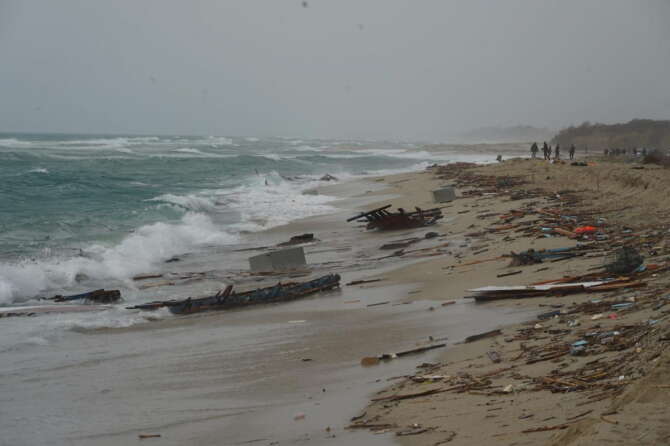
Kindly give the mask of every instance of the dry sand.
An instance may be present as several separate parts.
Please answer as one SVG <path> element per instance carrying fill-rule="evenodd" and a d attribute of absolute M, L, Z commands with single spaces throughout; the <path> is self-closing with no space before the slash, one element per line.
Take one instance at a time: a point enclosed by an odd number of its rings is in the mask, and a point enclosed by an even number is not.
<path fill-rule="evenodd" d="M 415 375 L 374 396 L 381 401 L 371 403 L 354 423 L 374 426 L 375 433 L 406 434 L 399 437 L 403 444 L 415 445 L 546 444 L 556 445 L 619 444 L 670 444 L 670 418 L 665 410 L 670 396 L 670 356 L 664 349 L 663 333 L 668 329 L 667 313 L 648 308 L 637 311 L 620 313 L 618 318 L 593 321 L 583 315 L 574 316 L 582 326 L 569 330 L 564 317 L 526 324 L 503 327 L 503 335 L 449 348 L 433 366 L 418 369 Z M 447 218 L 431 229 L 446 234 L 453 245 L 453 252 L 395 270 L 390 279 L 394 283 L 420 283 L 413 299 L 433 299 L 448 320 L 451 306 L 441 307 L 439 302 L 457 300 L 455 305 L 482 306 L 462 299 L 470 288 L 488 285 L 522 285 L 581 274 L 603 265 L 606 259 L 601 255 L 520 267 L 508 267 L 509 259 L 491 261 L 465 266 L 470 262 L 495 258 L 513 251 L 575 246 L 577 242 L 565 237 L 540 238 L 523 236 L 510 231 L 468 236 L 497 224 L 497 217 L 532 201 L 537 208 L 556 206 L 544 197 L 521 200 L 488 195 L 458 199 L 444 208 Z M 581 198 L 580 209 L 598 210 L 597 216 L 606 218 L 613 234 L 628 225 L 633 235 L 654 229 L 667 234 L 669 171 L 651 166 L 596 160 L 586 167 L 527 160 L 512 160 L 499 164 L 473 169 L 477 174 L 522 176 L 529 182 L 523 189 L 541 189 L 546 194 L 561 194 L 568 190 Z M 639 324 L 654 320 L 656 337 L 650 335 L 634 344 L 634 349 L 586 356 L 562 356 L 554 360 L 525 364 L 524 352 L 546 342 L 575 342 L 584 331 Z M 628 374 L 621 375 L 618 396 L 595 390 L 553 393 L 539 388 L 536 383 L 556 370 L 568 372 L 597 361 L 615 363 L 624 359 L 629 363 Z M 567 296 L 501 300 L 483 304 L 488 307 L 502 309 L 514 307 L 542 313 L 553 309 L 549 305 L 580 303 L 596 298 L 638 299 L 641 303 L 662 295 L 667 288 L 668 274 L 660 273 L 647 279 L 645 289 L 627 289 L 598 294 L 584 293 Z M 382 177 L 376 181 L 389 187 L 380 192 L 397 194 L 394 205 L 410 209 L 414 206 L 431 207 L 429 191 L 439 185 L 450 182 L 438 179 L 430 172 Z M 448 388 L 462 376 L 484 376 L 500 370 L 487 378 L 491 380 L 486 391 L 448 392 L 394 401 L 391 397 Z M 654 246 L 646 262 L 659 263 L 665 260 L 666 243 L 661 235 L 662 246 Z M 519 329 L 535 331 L 526 341 L 518 339 Z M 487 355 L 489 351 L 497 352 L 502 360 L 494 365 Z M 498 278 L 498 274 L 522 269 L 521 274 Z M 443 378 L 421 382 L 421 375 L 435 375 Z M 522 432 L 545 427 L 555 428 L 539 432 Z M 489 329 L 501 326 L 492 320 Z"/>

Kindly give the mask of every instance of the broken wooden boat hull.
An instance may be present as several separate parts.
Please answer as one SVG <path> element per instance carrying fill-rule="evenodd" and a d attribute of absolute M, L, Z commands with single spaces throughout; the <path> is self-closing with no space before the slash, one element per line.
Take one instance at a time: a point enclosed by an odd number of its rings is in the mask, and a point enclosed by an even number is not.
<path fill-rule="evenodd" d="M 572 283 L 552 283 L 539 285 L 521 286 L 490 286 L 467 290 L 476 294 L 466 297 L 472 297 L 478 302 L 502 299 L 535 297 L 544 296 L 562 296 L 575 293 L 601 291 L 607 291 L 615 289 L 641 287 L 646 285 L 642 282 L 626 278 L 604 281 L 596 281 Z"/>
<path fill-rule="evenodd" d="M 330 274 L 310 281 L 299 283 L 285 283 L 241 293 L 218 294 L 214 296 L 176 301 L 169 301 L 155 302 L 129 307 L 130 309 L 153 310 L 163 307 L 167 307 L 171 313 L 181 315 L 209 311 L 218 311 L 262 304 L 290 301 L 315 293 L 339 287 L 340 278 L 339 274 Z"/>
<path fill-rule="evenodd" d="M 422 210 L 417 207 L 416 211 L 408 213 L 399 208 L 397 212 L 388 212 L 391 205 L 388 205 L 369 211 L 361 213 L 348 219 L 347 222 L 356 221 L 363 221 L 367 222 L 366 229 L 391 230 L 408 229 L 426 226 L 434 224 L 443 217 L 441 210 L 437 208 L 426 210 Z"/>
<path fill-rule="evenodd" d="M 52 300 L 56 302 L 68 302 L 78 300 L 101 303 L 113 303 L 119 301 L 121 298 L 121 294 L 119 290 L 108 290 L 100 289 L 75 295 L 63 296 L 59 295 L 47 300 Z"/>

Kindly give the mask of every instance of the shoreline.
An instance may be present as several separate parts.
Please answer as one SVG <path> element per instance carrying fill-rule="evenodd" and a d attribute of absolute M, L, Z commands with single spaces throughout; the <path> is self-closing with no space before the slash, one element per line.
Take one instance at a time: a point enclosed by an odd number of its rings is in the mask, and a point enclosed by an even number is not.
<path fill-rule="evenodd" d="M 445 324 L 429 302 L 409 300 L 417 285 L 380 283 L 381 287 L 343 286 L 340 293 L 328 293 L 279 305 L 269 305 L 252 309 L 181 317 L 153 318 L 148 322 L 121 328 L 101 328 L 79 324 L 63 332 L 56 341 L 35 339 L 35 345 L 14 349 L 1 373 L 6 382 L 4 397 L 14 401 L 12 424 L 4 427 L 8 441 L 52 444 L 54 439 L 70 444 L 115 444 L 137 440 L 137 434 L 161 433 L 161 444 L 183 444 L 194 440 L 202 444 L 219 444 L 223 432 L 228 443 L 238 443 L 263 438 L 284 443 L 309 439 L 310 444 L 345 442 L 374 445 L 393 444 L 393 438 L 343 430 L 347 419 L 365 404 L 368 392 L 385 387 L 387 378 L 407 374 L 413 368 L 415 357 L 398 359 L 373 371 L 360 367 L 361 357 L 403 350 L 430 343 L 430 337 L 459 337 L 464 323 L 481 324 L 493 315 L 493 311 L 465 312 L 462 321 Z M 312 274 L 342 270 L 343 284 L 370 274 L 387 274 L 402 264 L 422 260 L 394 257 L 379 261 L 379 246 L 404 235 L 369 232 L 344 221 L 351 211 L 347 204 L 338 213 L 308 218 L 252 235 L 247 245 L 267 245 L 287 240 L 290 236 L 313 230 L 322 241 L 305 246 Z M 346 188 L 342 204 L 351 202 L 349 196 L 377 188 L 371 183 L 344 183 L 333 187 Z M 240 277 L 236 284 L 241 288 L 276 283 L 282 275 L 267 277 Z M 197 287 L 202 290 L 236 274 L 236 270 L 214 271 Z M 389 195 L 386 190 L 352 198 L 356 208 Z M 149 289 L 157 295 L 182 291 L 168 285 Z M 5 328 L 19 327 L 25 318 L 4 319 Z M 44 320 L 60 324 L 68 323 L 70 316 L 60 315 Z M 35 414 L 39 414 L 41 430 L 28 429 Z M 503 317 L 510 321 L 517 320 L 519 315 L 513 311 Z M 257 252 L 238 254 L 240 267 L 247 257 Z M 443 240 L 421 242 L 439 248 Z M 210 272 L 209 258 L 198 262 Z M 421 359 L 431 359 L 436 352 L 421 354 Z M 431 228 L 419 228 L 415 234 L 422 235 Z M 28 378 L 30 386 L 20 384 Z M 369 306 L 385 301 L 389 304 Z"/>
<path fill-rule="evenodd" d="M 632 409 L 618 400 L 636 401 L 646 381 L 638 376 L 623 376 L 618 383 L 622 389 L 631 382 L 631 390 L 616 391 L 592 402 L 579 400 L 583 391 L 590 395 L 595 393 L 590 386 L 565 385 L 560 397 L 539 396 L 535 392 L 547 393 L 546 375 L 552 376 L 554 364 L 571 372 L 589 362 L 582 357 L 562 354 L 548 364 L 526 365 L 520 359 L 543 344 L 542 339 L 561 344 L 564 338 L 576 341 L 587 329 L 567 329 L 568 315 L 547 319 L 530 318 L 528 322 L 510 325 L 491 324 L 490 329 L 501 328 L 501 335 L 453 347 L 441 353 L 438 362 L 419 369 L 400 383 L 376 394 L 359 419 L 352 422 L 351 428 L 371 428 L 379 433 L 396 434 L 403 445 L 461 444 L 465 445 L 507 441 L 517 444 L 590 444 L 591 438 L 614 440 L 620 433 L 616 426 L 625 421 L 602 420 L 590 414 L 598 412 L 613 415 L 620 412 L 633 419 L 638 408 Z M 607 233 L 619 239 L 629 233 L 646 237 L 653 224 L 664 226 L 655 206 L 659 190 L 648 190 L 650 184 L 660 189 L 668 182 L 663 172 L 653 167 L 644 172 L 616 163 L 597 163 L 586 168 L 600 181 L 596 185 L 588 178 L 573 178 L 580 168 L 567 165 L 551 165 L 529 160 L 514 160 L 495 166 L 472 168 L 474 172 L 498 177 L 523 174 L 531 184 L 509 189 L 532 191 L 532 185 L 536 190 L 532 197 L 501 203 L 499 198 L 476 196 L 456 200 L 452 209 L 458 216 L 479 213 L 481 218 L 467 220 L 459 228 L 458 221 L 452 222 L 455 233 L 469 231 L 471 238 L 480 240 L 480 246 L 471 246 L 469 255 L 459 260 L 443 257 L 402 268 L 394 273 L 394 283 L 401 283 L 409 277 L 424 279 L 416 298 L 462 301 L 467 289 L 485 285 L 526 285 L 600 269 L 611 253 L 606 244 L 600 243 L 600 253 L 542 265 L 509 267 L 509 259 L 492 260 L 512 251 L 519 252 L 529 248 L 548 249 L 575 245 L 575 241 L 557 235 L 548 239 L 515 234 L 531 211 L 508 228 L 494 221 L 499 215 L 507 215 L 527 202 L 535 208 L 556 206 L 555 196 L 574 194 L 565 212 L 577 209 L 593 209 L 595 195 L 601 202 L 599 216 L 609 219 Z M 595 299 L 605 299 L 611 294 L 617 303 L 626 297 L 643 302 L 656 299 L 644 288 L 623 288 L 604 294 L 583 293 L 562 298 L 542 297 L 491 301 L 482 305 L 500 309 L 516 307 L 542 314 L 561 306 L 563 312 L 571 308 L 580 324 L 594 329 L 621 326 L 621 319 L 637 327 L 654 317 L 659 325 L 648 336 L 658 338 L 661 328 L 667 324 L 665 316 L 643 308 L 614 313 L 618 318 L 592 323 L 575 309 Z M 663 374 L 668 358 L 662 348 L 652 343 L 637 346 L 629 360 L 651 375 Z M 657 421 L 634 426 L 633 430 L 645 428 L 651 445 L 667 434 Z M 617 209 L 614 198 L 604 193 L 645 195 L 632 206 Z M 577 192 L 561 192 L 556 186 L 567 180 L 569 185 L 584 188 Z M 615 361 L 617 354 L 606 352 L 596 358 L 600 361 Z M 664 366 L 643 366 L 645 354 Z M 646 214 L 646 225 L 635 225 L 637 213 Z M 664 394 L 652 399 L 656 404 L 668 402 Z M 645 281 L 662 282 L 661 273 Z M 468 381 L 465 376 L 482 376 L 479 381 Z M 459 191 L 472 191 L 483 186 L 473 185 Z M 631 178 L 644 179 L 637 188 Z M 541 181 L 539 171 L 551 173 Z M 652 256 L 666 259 L 654 250 Z"/>
<path fill-rule="evenodd" d="M 340 183 L 319 188 L 322 193 L 341 193 L 338 213 L 312 217 L 253 234 L 248 245 L 277 243 L 304 232 L 314 232 L 320 242 L 304 245 L 312 274 L 338 272 L 343 275 L 341 292 L 252 309 L 164 319 L 127 328 L 82 330 L 86 337 L 69 334 L 64 338 L 73 344 L 38 347 L 53 358 L 47 363 L 39 363 L 30 379 L 37 383 L 63 381 L 54 393 L 62 398 L 74 397 L 60 391 L 81 382 L 93 383 L 77 389 L 78 400 L 86 401 L 101 390 L 95 377 L 102 373 L 110 378 L 108 395 L 95 397 L 101 414 L 90 414 L 97 409 L 82 403 L 74 407 L 86 426 L 57 437 L 75 444 L 117 444 L 119 440 L 132 442 L 140 432 L 158 431 L 165 445 L 197 440 L 201 444 L 217 444 L 223 431 L 231 444 L 259 440 L 259 444 L 308 441 L 312 444 L 395 444 L 398 439 L 407 444 L 432 444 L 445 440 L 452 430 L 446 420 L 428 423 L 417 399 L 404 402 L 376 403 L 365 409 L 365 424 L 387 425 L 374 435 L 361 428 L 347 429 L 348 419 L 360 413 L 373 391 L 377 398 L 442 385 L 442 381 L 416 383 L 415 364 L 425 363 L 419 374 L 454 376 L 480 369 L 485 374 L 503 367 L 488 360 L 486 353 L 494 349 L 502 358 L 502 365 L 518 355 L 520 341 L 502 343 L 536 314 L 550 310 L 555 298 L 496 301 L 481 305 L 462 299 L 466 289 L 489 284 L 502 285 L 527 284 L 602 265 L 602 257 L 577 258 L 543 265 L 508 268 L 506 259 L 466 265 L 528 248 L 546 249 L 576 245 L 576 241 L 557 236 L 530 241 L 512 230 L 490 233 L 487 229 L 523 204 L 545 205 L 546 192 L 516 200 L 490 194 L 468 196 L 444 205 L 445 219 L 434 226 L 405 231 L 373 232 L 343 221 L 357 210 L 388 203 L 409 209 L 433 207 L 429 189 L 455 180 L 434 178 L 435 169 Z M 546 169 L 542 162 L 514 161 L 474 168 L 475 172 L 500 175 L 526 175 L 533 184 L 544 182 L 537 173 Z M 446 336 L 447 347 L 369 367 L 361 367 L 361 358 L 426 346 Z M 443 233 L 438 238 L 416 242 L 401 255 L 379 249 L 382 244 L 424 235 L 428 231 Z M 102 422 L 128 405 L 155 410 L 134 418 L 120 417 L 114 427 Z M 492 328 L 502 328 L 504 336 L 460 345 L 453 344 Z M 468 404 L 485 404 L 485 400 L 457 402 L 465 416 L 453 418 L 463 425 L 483 422 L 466 410 Z M 252 276 L 241 280 L 239 286 L 270 284 L 282 279 L 281 275 L 262 278 Z M 456 444 L 476 444 L 462 429 L 452 441 Z M 451 414 L 454 401 L 447 400 L 431 410 Z M 28 368 L 36 361 L 34 353 L 22 353 L 18 357 Z M 349 281 L 383 277 L 380 282 L 346 286 Z M 132 384 L 149 378 L 157 383 L 146 389 Z M 561 175 L 560 170 L 582 168 L 556 165 L 548 176 Z M 99 363 L 89 360 L 105 348 L 109 351 Z M 425 429 L 421 432 L 397 438 L 396 432 Z M 653 185 L 657 171 L 641 172 Z M 647 200 L 639 200 L 638 206 L 653 206 L 654 194 Z M 533 442 L 552 433 L 533 433 Z M 495 277 L 522 268 L 521 274 Z M 478 187 L 459 187 L 459 195 Z M 5 371 L 8 387 L 14 378 Z M 502 432 L 480 429 L 492 436 Z M 629 181 L 617 172 L 616 181 Z M 499 411 L 509 415 L 514 407 Z M 243 259 L 258 252 L 244 252 Z M 57 357 L 67 352 L 69 359 Z"/>

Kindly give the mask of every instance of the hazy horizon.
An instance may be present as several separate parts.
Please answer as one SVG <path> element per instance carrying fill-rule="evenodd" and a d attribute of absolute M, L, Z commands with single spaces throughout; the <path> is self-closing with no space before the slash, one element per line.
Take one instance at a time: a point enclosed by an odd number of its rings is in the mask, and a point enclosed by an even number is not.
<path fill-rule="evenodd" d="M 670 72 L 670 31 L 665 24 L 670 16 L 669 1 L 574 0 L 552 3 L 518 0 L 505 2 L 467 1 L 410 3 L 406 1 L 372 0 L 363 2 L 281 1 L 264 3 L 247 1 L 185 3 L 153 0 L 140 3 L 124 0 L 106 3 L 0 0 L 0 92 L 0 131 L 42 133 L 279 136 L 438 141 L 478 128 L 526 125 L 555 130 L 587 120 L 607 123 L 628 121 L 633 118 L 670 119 L 670 93 L 664 83 Z"/>

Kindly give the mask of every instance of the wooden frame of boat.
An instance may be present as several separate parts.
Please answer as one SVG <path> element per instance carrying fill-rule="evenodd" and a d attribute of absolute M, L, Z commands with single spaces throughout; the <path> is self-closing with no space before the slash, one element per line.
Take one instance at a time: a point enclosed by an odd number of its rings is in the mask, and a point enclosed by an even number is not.
<path fill-rule="evenodd" d="M 232 293 L 232 284 L 227 287 L 225 291 L 220 292 L 215 295 L 201 298 L 190 298 L 183 300 L 159 301 L 128 307 L 128 309 L 155 310 L 166 306 L 174 314 L 189 314 L 207 311 L 218 311 L 254 305 L 281 302 L 293 300 L 315 293 L 339 287 L 340 278 L 339 274 L 329 274 L 306 282 L 281 283 L 267 287 L 240 293 Z"/>
<path fill-rule="evenodd" d="M 360 213 L 353 217 L 347 219 L 347 222 L 356 221 L 367 221 L 367 229 L 391 230 L 404 229 L 408 229 L 426 226 L 436 223 L 439 219 L 443 218 L 442 212 L 440 208 L 435 208 L 424 210 L 416 207 L 414 212 L 405 212 L 402 208 L 398 208 L 398 212 L 389 212 L 388 210 L 392 205 L 389 204 L 373 210 Z"/>
<path fill-rule="evenodd" d="M 79 294 L 66 296 L 59 295 L 49 298 L 44 299 L 47 300 L 51 300 L 55 302 L 68 302 L 78 300 L 83 300 L 87 302 L 106 303 L 114 303 L 121 300 L 121 294 L 119 290 L 111 290 L 99 289 L 96 290 Z"/>

